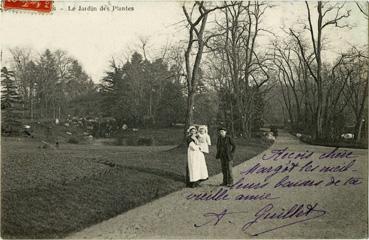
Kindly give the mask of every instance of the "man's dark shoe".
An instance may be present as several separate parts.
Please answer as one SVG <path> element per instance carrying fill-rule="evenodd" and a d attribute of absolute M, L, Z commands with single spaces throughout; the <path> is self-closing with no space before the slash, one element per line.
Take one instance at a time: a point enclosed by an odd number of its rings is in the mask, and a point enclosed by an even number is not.
<path fill-rule="evenodd" d="M 198 182 L 192 182 L 187 184 L 186 183 L 186 187 L 191 188 L 199 187 L 200 186 Z"/>
<path fill-rule="evenodd" d="M 193 183 L 187 183 L 186 186 L 188 188 L 193 188 Z"/>

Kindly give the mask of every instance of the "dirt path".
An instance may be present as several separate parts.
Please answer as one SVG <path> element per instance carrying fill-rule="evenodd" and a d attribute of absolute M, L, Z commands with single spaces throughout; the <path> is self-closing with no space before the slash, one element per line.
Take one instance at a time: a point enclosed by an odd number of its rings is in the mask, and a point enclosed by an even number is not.
<path fill-rule="evenodd" d="M 85 229 L 75 234 L 71 234 L 68 238 L 102 238 L 106 239 L 121 238 L 252 238 L 362 238 L 367 237 L 368 222 L 367 215 L 368 184 L 367 177 L 367 163 L 368 159 L 367 150 L 345 149 L 354 153 L 348 158 L 329 158 L 319 159 L 322 153 L 329 153 L 333 148 L 306 145 L 286 133 L 282 133 L 275 143 L 270 149 L 234 168 L 235 181 L 245 177 L 244 183 L 258 182 L 262 184 L 268 183 L 265 187 L 258 189 L 227 189 L 229 200 L 189 200 L 185 199 L 191 194 L 210 193 L 214 194 L 222 188 L 217 185 L 221 182 L 222 175 L 217 175 L 210 178 L 202 187 L 194 189 L 187 188 L 164 197 L 108 220 Z M 289 160 L 298 164 L 291 172 L 278 173 L 265 180 L 266 174 L 254 174 L 240 175 L 241 171 L 247 170 L 259 163 L 267 167 L 290 166 Z M 291 152 L 314 152 L 312 156 L 306 159 L 296 159 L 262 160 L 262 156 L 266 154 L 270 156 L 273 149 L 282 149 L 286 147 Z M 283 187 L 278 182 L 287 176 L 292 181 L 310 181 L 318 186 Z M 271 194 L 266 198 L 275 198 L 260 200 L 233 200 L 240 194 L 257 194 L 265 198 L 266 194 Z M 324 166 L 340 166 L 341 172 L 318 172 Z M 301 171 L 302 167 L 311 161 L 314 168 L 319 165 L 313 172 L 305 172 L 308 167 Z M 334 178 L 337 186 L 328 183 Z M 353 177 L 362 177 L 359 181 L 351 179 Z M 203 225 L 195 228 L 194 224 Z M 353 165 L 348 164 L 355 159 Z M 214 161 L 213 158 L 206 161 Z M 304 205 L 298 210 L 302 203 Z"/>

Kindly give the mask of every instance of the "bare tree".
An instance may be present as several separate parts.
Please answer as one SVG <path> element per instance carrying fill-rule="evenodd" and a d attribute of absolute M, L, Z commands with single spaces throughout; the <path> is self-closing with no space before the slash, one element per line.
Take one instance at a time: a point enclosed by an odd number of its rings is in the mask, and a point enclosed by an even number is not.
<path fill-rule="evenodd" d="M 368 87 L 368 64 L 369 58 L 364 52 L 354 48 L 349 51 L 349 56 L 347 59 L 345 68 L 352 72 L 351 76 L 347 80 L 347 86 L 344 91 L 343 94 L 353 113 L 355 121 L 355 139 L 358 143 L 361 139 L 361 135 L 362 127 L 367 118 L 364 112 L 367 107 Z"/>
<path fill-rule="evenodd" d="M 301 86 L 299 84 L 301 69 L 302 65 L 299 63 L 299 59 L 296 55 L 296 51 L 293 51 L 290 43 L 283 42 L 283 44 L 276 42 L 274 44 L 274 63 L 277 69 L 278 75 L 277 74 L 280 85 L 284 102 L 292 125 L 294 129 L 299 129 L 301 122 L 302 118 L 301 105 L 301 101 L 298 92 Z M 294 108 L 296 109 L 296 113 L 294 112 Z"/>
<path fill-rule="evenodd" d="M 34 86 L 33 83 L 35 79 L 28 73 L 33 70 L 28 68 L 33 67 L 29 64 L 32 60 L 32 53 L 31 49 L 23 48 L 14 48 L 9 50 L 13 59 L 13 69 L 15 69 L 15 80 L 21 95 L 23 98 L 24 109 L 28 108 L 32 109 L 31 105 L 32 99 L 31 93 Z M 32 110 L 29 113 L 31 117 L 33 115 Z"/>
<path fill-rule="evenodd" d="M 199 81 L 199 74 L 200 66 L 202 59 L 204 51 L 208 41 L 213 37 L 213 35 L 207 36 L 205 31 L 208 21 L 209 14 L 213 12 L 218 9 L 222 9 L 227 7 L 227 5 L 221 6 L 209 7 L 207 3 L 200 1 L 193 4 L 189 10 L 186 5 L 182 5 L 182 9 L 185 16 L 188 27 L 189 36 L 186 49 L 184 54 L 185 58 L 185 66 L 187 89 L 187 109 L 185 127 L 185 131 L 189 125 L 193 124 L 193 119 L 194 101 L 197 88 Z"/>
<path fill-rule="evenodd" d="M 369 16 L 369 2 L 355 2 L 359 10 L 364 16 L 367 20 Z"/>
<path fill-rule="evenodd" d="M 141 50 L 142 48 L 142 53 L 144 57 L 145 60 L 149 59 L 147 57 L 147 48 L 149 43 L 150 37 L 146 36 L 141 36 L 139 37 L 140 45 Z"/>
<path fill-rule="evenodd" d="M 317 102 L 315 112 L 315 127 L 314 138 L 323 138 L 323 102 L 324 98 L 322 72 L 322 57 L 323 45 L 322 43 L 324 32 L 328 27 L 333 26 L 339 28 L 347 27 L 342 21 L 350 16 L 350 10 L 344 10 L 344 4 L 338 3 L 333 4 L 326 2 L 318 2 L 316 8 L 317 25 L 314 29 L 313 25 L 314 19 L 310 7 L 310 3 L 305 2 L 307 15 L 308 24 L 303 28 L 307 30 L 311 40 L 311 44 L 313 51 L 314 59 L 313 63 L 308 61 L 308 54 L 302 44 L 302 35 L 291 28 L 290 32 L 297 42 L 299 46 L 302 57 L 308 69 L 316 84 L 317 98 Z"/>
<path fill-rule="evenodd" d="M 270 77 L 268 71 L 269 68 L 267 63 L 268 59 L 257 51 L 257 39 L 261 32 L 266 30 L 261 27 L 261 19 L 269 5 L 262 3 L 248 1 L 250 2 L 235 2 L 230 6 L 222 10 L 223 14 L 222 19 L 217 22 L 217 29 L 214 30 L 219 34 L 212 42 L 212 48 L 223 61 L 219 63 L 221 70 L 229 76 L 223 79 L 229 82 L 224 87 L 229 87 L 224 97 L 230 110 L 231 128 L 233 129 L 235 124 L 240 134 L 246 138 L 251 137 L 251 131 L 253 127 L 253 121 L 255 110 L 255 97 L 260 94 L 264 86 L 268 81 Z"/>

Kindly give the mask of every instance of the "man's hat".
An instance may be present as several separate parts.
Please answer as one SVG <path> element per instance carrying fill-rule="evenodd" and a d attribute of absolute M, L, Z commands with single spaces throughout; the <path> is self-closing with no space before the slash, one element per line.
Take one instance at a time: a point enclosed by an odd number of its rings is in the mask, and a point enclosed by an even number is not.
<path fill-rule="evenodd" d="M 228 130 L 224 127 L 219 127 L 218 131 L 225 130 L 223 131 L 227 131 Z"/>

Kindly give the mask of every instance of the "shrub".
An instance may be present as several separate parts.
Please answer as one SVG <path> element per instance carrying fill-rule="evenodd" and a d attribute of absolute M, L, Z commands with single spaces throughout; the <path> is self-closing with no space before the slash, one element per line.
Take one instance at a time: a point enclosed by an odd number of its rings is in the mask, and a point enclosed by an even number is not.
<path fill-rule="evenodd" d="M 137 145 L 141 146 L 145 145 L 146 146 L 150 146 L 154 145 L 153 142 L 154 144 L 154 139 L 152 138 L 142 137 L 138 139 L 137 144 Z"/>
<path fill-rule="evenodd" d="M 273 134 L 276 138 L 278 135 L 278 130 L 277 126 L 273 125 L 270 127 L 270 130 Z"/>
<path fill-rule="evenodd" d="M 336 147 L 351 148 L 355 148 L 366 149 L 368 148 L 367 144 L 366 144 L 362 142 L 357 143 L 353 140 L 340 140 L 336 141 L 329 139 L 313 139 L 313 137 L 309 135 L 305 135 L 303 134 L 300 138 L 301 141 L 308 144 L 315 145 L 331 147 Z"/>
<path fill-rule="evenodd" d="M 67 142 L 73 144 L 78 144 L 79 142 L 79 140 L 78 139 L 74 137 L 70 137 Z"/>
<path fill-rule="evenodd" d="M 127 139 L 122 137 L 118 137 L 116 140 L 116 145 L 121 146 L 126 146 L 127 144 Z"/>
<path fill-rule="evenodd" d="M 138 138 L 133 136 L 129 136 L 131 137 L 126 138 L 126 144 L 129 146 L 137 146 L 137 144 Z"/>

